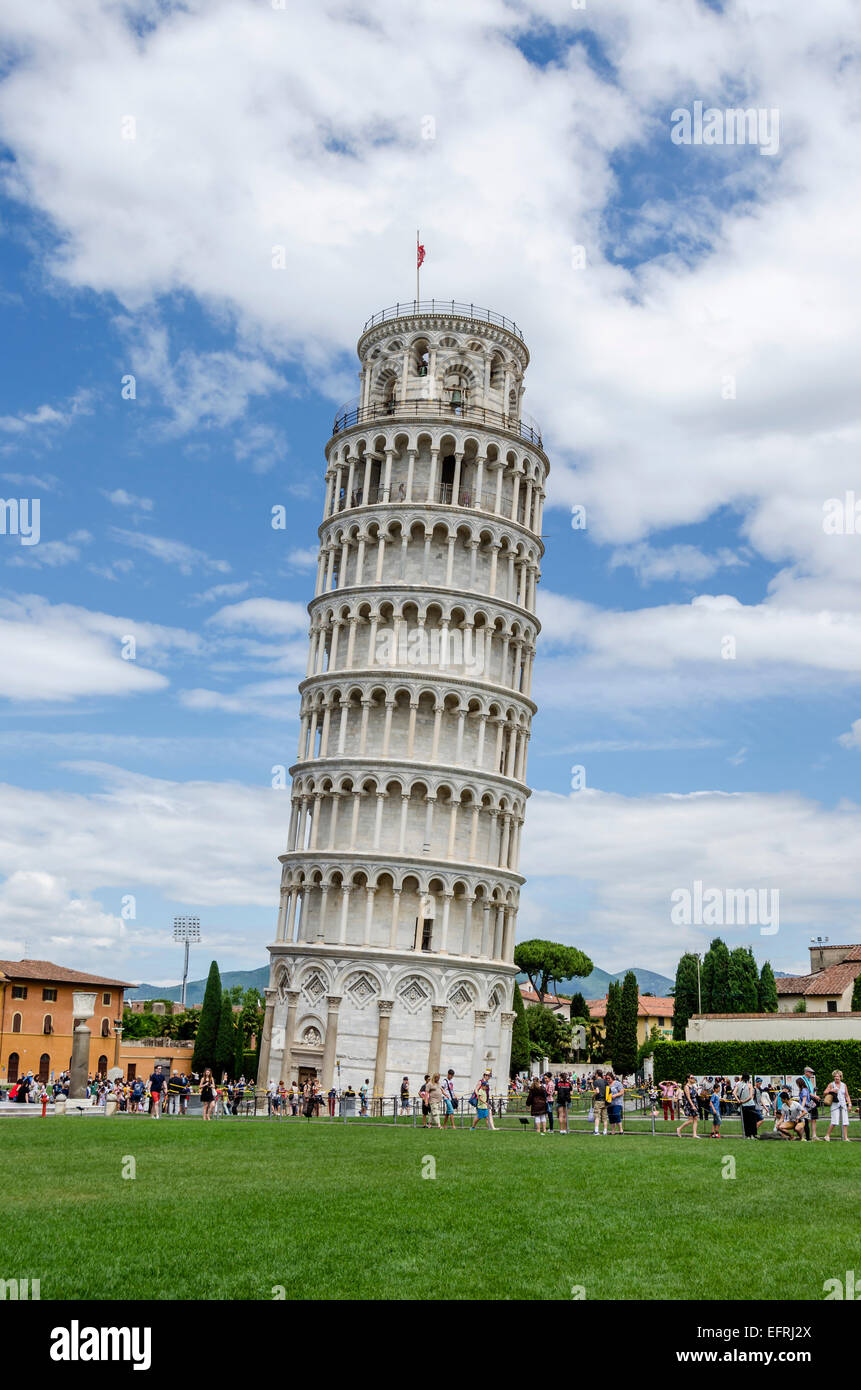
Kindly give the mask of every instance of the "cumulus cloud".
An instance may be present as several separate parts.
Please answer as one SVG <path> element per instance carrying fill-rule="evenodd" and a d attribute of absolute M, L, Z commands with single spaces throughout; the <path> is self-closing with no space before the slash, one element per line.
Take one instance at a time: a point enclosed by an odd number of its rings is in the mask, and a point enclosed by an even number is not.
<path fill-rule="evenodd" d="M 110 532 L 113 538 L 166 564 L 176 566 L 182 574 L 189 575 L 198 569 L 223 573 L 230 573 L 231 566 L 227 561 L 213 559 L 204 552 L 184 542 L 117 527 L 113 527 Z"/>
<path fill-rule="evenodd" d="M 0 698 L 12 701 L 52 701 L 67 703 L 83 696 L 97 695 L 114 696 L 151 693 L 168 687 L 167 677 L 150 667 L 161 662 L 170 650 L 196 651 L 200 640 L 186 632 L 64 604 L 52 605 L 36 595 L 0 600 Z M 136 659 L 123 659 L 129 636 L 135 638 Z"/>

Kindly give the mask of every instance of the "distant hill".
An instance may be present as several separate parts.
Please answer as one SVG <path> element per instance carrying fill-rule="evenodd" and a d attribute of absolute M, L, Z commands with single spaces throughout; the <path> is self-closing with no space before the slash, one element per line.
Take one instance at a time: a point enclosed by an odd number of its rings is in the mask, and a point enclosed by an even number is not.
<path fill-rule="evenodd" d="M 256 988 L 262 993 L 269 983 L 269 966 L 263 966 L 258 969 L 249 971 L 222 972 L 221 977 L 223 988 L 230 989 L 237 985 L 243 988 Z M 166 987 L 147 984 L 141 984 L 134 990 L 129 991 L 125 996 L 126 1000 L 167 999 L 178 1002 L 181 996 L 181 986 Z M 202 1004 L 207 980 L 205 978 L 188 982 L 186 990 L 186 1004 L 191 1005 Z"/>
<path fill-rule="evenodd" d="M 588 999 L 600 998 L 607 994 L 609 983 L 613 981 L 622 982 L 627 971 L 621 971 L 614 975 L 596 967 L 590 976 L 583 978 L 577 977 L 557 982 L 558 993 L 569 995 L 580 992 Z M 648 992 L 659 997 L 665 997 L 670 989 L 674 988 L 674 981 L 660 974 L 641 968 L 632 968 L 641 994 Z M 524 981 L 527 977 L 521 976 Z"/>

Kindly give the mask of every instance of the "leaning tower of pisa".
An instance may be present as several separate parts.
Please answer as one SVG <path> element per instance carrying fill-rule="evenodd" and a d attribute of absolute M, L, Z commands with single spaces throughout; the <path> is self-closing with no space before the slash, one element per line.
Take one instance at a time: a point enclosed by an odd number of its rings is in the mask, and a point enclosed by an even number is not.
<path fill-rule="evenodd" d="M 282 863 L 281 890 L 261 1053 L 260 1080 L 320 1078 L 324 1087 L 372 1082 L 376 1095 L 394 1096 L 405 1074 L 414 1089 L 425 1073 L 453 1067 L 464 1086 L 489 1065 L 499 1086 L 507 1080 L 511 1044 L 515 933 L 520 891 L 519 853 L 528 789 L 526 777 L 536 639 L 536 592 L 543 549 L 540 536 L 548 464 L 539 430 L 521 410 L 529 354 L 520 331 L 510 320 L 472 305 L 434 301 L 395 306 L 371 317 L 359 337 L 360 393 L 338 413 L 326 451 L 326 485 L 306 677 L 301 684 L 301 728 L 292 784 L 292 811 Z"/>

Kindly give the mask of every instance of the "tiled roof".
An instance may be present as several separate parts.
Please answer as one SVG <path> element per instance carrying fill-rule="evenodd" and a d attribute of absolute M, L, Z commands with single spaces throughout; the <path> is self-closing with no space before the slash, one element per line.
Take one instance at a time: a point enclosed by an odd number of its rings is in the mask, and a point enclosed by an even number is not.
<path fill-rule="evenodd" d="M 848 959 L 827 967 L 821 971 L 809 975 L 780 977 L 776 979 L 777 994 L 782 995 L 801 995 L 814 996 L 839 995 L 850 985 L 861 972 L 861 947 L 855 961 Z"/>
<path fill-rule="evenodd" d="M 535 1003 L 539 1002 L 539 995 L 529 986 L 524 984 L 520 984 L 520 991 L 524 1002 L 531 1003 Z M 562 999 L 546 991 L 544 998 L 545 1005 L 558 1004 L 568 1005 L 571 1002 L 567 999 Z"/>
<path fill-rule="evenodd" d="M 674 1011 L 674 999 L 663 997 L 647 997 L 640 994 L 638 1004 L 638 1017 L 651 1017 L 672 1016 Z M 586 1001 L 591 1016 L 595 1018 L 602 1018 L 606 1015 L 607 998 Z"/>
<path fill-rule="evenodd" d="M 60 983 L 106 985 L 124 989 L 136 987 L 128 982 L 78 971 L 46 961 L 25 959 L 18 961 L 0 960 L 0 971 L 12 980 L 30 980 Z"/>

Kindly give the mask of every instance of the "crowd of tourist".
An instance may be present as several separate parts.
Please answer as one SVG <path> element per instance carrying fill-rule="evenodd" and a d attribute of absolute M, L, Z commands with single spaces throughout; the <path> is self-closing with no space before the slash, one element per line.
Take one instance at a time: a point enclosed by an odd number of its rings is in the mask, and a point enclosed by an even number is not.
<path fill-rule="evenodd" d="M 710 1127 L 710 1138 L 720 1138 L 722 1121 L 729 1115 L 740 1116 L 744 1138 L 775 1137 L 789 1140 L 830 1142 L 834 1129 L 846 1141 L 852 1103 L 842 1073 L 837 1069 L 821 1090 L 810 1066 L 789 1086 L 744 1073 L 739 1076 L 687 1077 L 681 1082 L 671 1079 L 634 1086 L 608 1068 L 598 1067 L 580 1078 L 564 1071 L 510 1080 L 505 1098 L 494 1094 L 492 1073 L 487 1069 L 469 1090 L 465 1108 L 472 1112 L 470 1129 L 483 1125 L 494 1131 L 494 1104 L 498 1112 L 519 1100 L 527 1114 L 519 1118 L 540 1134 L 568 1134 L 572 1100 L 579 1096 L 594 1135 L 623 1134 L 626 1096 L 636 1098 L 654 1119 L 677 1124 L 676 1133 L 702 1139 L 699 1126 Z M 112 1100 L 119 1111 L 152 1115 L 187 1114 L 192 1094 L 199 1093 L 204 1120 L 257 1108 L 258 1096 L 254 1083 L 242 1077 L 232 1082 L 225 1073 L 219 1083 L 208 1068 L 200 1078 L 156 1065 L 150 1077 L 109 1078 L 96 1075 L 88 1079 L 86 1100 L 93 1106 L 106 1107 Z M 319 1080 L 270 1083 L 265 1093 L 267 1114 L 275 1118 L 382 1114 L 382 1104 L 366 1078 L 357 1090 L 351 1085 L 323 1087 Z M 404 1076 L 393 1104 L 403 1117 L 414 1114 L 426 1128 L 455 1128 L 455 1116 L 465 1103 L 454 1070 L 426 1075 L 413 1098 L 408 1077 Z M 9 1099 L 23 1104 L 41 1104 L 44 1115 L 50 1101 L 69 1096 L 70 1078 L 66 1071 L 47 1084 L 28 1072 L 9 1088 Z M 817 1134 L 817 1125 L 827 1109 L 829 1122 L 825 1136 Z"/>

